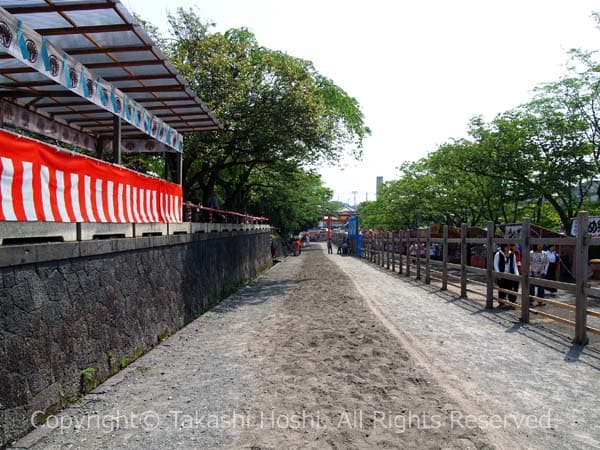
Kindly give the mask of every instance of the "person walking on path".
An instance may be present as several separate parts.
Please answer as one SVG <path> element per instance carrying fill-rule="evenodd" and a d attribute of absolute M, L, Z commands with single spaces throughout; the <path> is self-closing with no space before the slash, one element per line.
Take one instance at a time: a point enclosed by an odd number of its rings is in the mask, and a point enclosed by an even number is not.
<path fill-rule="evenodd" d="M 299 256 L 301 253 L 301 249 L 302 245 L 300 239 L 296 239 L 294 243 L 295 251 L 295 256 Z"/>
<path fill-rule="evenodd" d="M 545 278 L 547 273 L 549 262 L 547 252 L 543 250 L 542 244 L 537 244 L 536 248 L 530 251 L 530 275 L 534 278 Z M 537 296 L 539 299 L 543 299 L 545 295 L 544 286 L 537 285 Z M 533 297 L 535 285 L 534 280 L 531 281 L 529 294 Z M 538 299 L 537 306 L 543 306 L 547 304 Z"/>
<path fill-rule="evenodd" d="M 493 265 L 495 272 L 504 273 L 509 273 L 519 276 L 519 271 L 517 264 L 516 257 L 514 253 L 510 251 L 508 244 L 501 244 L 500 249 L 495 253 Z M 497 282 L 500 289 L 498 296 L 501 299 L 506 299 L 507 293 L 502 290 L 518 291 L 518 282 L 516 281 L 504 278 L 498 278 Z M 516 295 L 512 294 L 508 294 L 508 300 L 513 303 L 516 303 Z M 499 308 L 506 306 L 501 302 L 499 302 Z"/>
<path fill-rule="evenodd" d="M 333 254 L 332 245 L 332 241 L 330 237 L 327 241 L 327 244 L 328 254 Z"/>

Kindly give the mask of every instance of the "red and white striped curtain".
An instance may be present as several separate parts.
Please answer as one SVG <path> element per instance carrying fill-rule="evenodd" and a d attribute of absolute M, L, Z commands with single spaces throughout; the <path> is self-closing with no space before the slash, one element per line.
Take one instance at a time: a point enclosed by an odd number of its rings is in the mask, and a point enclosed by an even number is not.
<path fill-rule="evenodd" d="M 0 130 L 0 221 L 100 222 L 113 223 L 181 223 L 182 186 L 161 179 L 143 175 L 125 168 L 53 147 L 37 141 Z"/>

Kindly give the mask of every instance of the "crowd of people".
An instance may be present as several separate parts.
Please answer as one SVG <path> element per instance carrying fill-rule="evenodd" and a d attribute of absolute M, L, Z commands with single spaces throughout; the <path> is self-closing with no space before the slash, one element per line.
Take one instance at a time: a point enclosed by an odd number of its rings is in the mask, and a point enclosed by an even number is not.
<path fill-rule="evenodd" d="M 556 292 L 556 288 L 547 288 L 535 282 L 536 278 L 556 281 L 559 268 L 559 258 L 555 245 L 549 245 L 546 249 L 543 245 L 539 244 L 530 249 L 530 282 L 529 293 L 537 306 L 545 306 L 546 304 L 543 300 L 547 294 Z M 521 251 L 519 244 L 503 244 L 494 252 L 493 267 L 494 272 L 509 273 L 516 276 L 520 276 L 522 269 Z M 442 245 L 438 242 L 431 243 L 428 249 L 425 242 L 413 242 L 409 244 L 401 243 L 396 242 L 393 251 L 415 257 L 425 258 L 428 251 L 430 259 L 442 260 Z M 512 303 L 516 303 L 520 283 L 516 280 L 497 276 L 496 281 L 499 288 L 498 296 L 500 300 L 507 300 Z M 382 251 L 387 251 L 391 242 L 380 242 Z M 375 239 L 371 239 L 370 244 L 373 250 L 377 249 L 378 243 Z M 499 307 L 503 308 L 507 307 L 504 302 L 500 302 Z M 482 266 L 485 267 L 485 259 Z M 469 260 L 467 264 L 472 264 Z M 466 257 L 469 258 L 469 252 Z"/>
<path fill-rule="evenodd" d="M 349 238 L 346 236 L 342 236 L 335 240 L 331 238 L 327 238 L 327 249 L 329 254 L 333 254 L 333 250 L 334 244 L 337 248 L 337 254 L 344 255 L 348 255 L 352 254 L 352 247 Z M 287 255 L 299 256 L 301 255 L 303 246 L 307 245 L 310 240 L 306 235 L 302 237 L 290 237 L 287 241 L 286 249 L 287 251 Z M 273 246 L 272 247 L 272 253 L 274 253 Z"/>
<path fill-rule="evenodd" d="M 546 250 L 542 244 L 538 244 L 530 250 L 530 280 L 529 295 L 534 297 L 538 306 L 545 306 L 546 304 L 543 300 L 546 294 L 546 288 L 540 284 L 536 284 L 535 279 L 541 279 L 556 280 L 556 276 L 559 259 L 555 245 L 549 245 Z M 493 264 L 493 270 L 496 272 L 514 274 L 512 275 L 520 276 L 522 267 L 521 254 L 518 244 L 502 244 L 499 249 L 495 252 Z M 503 300 L 508 299 L 511 303 L 516 303 L 516 295 L 507 291 L 518 292 L 519 286 L 519 282 L 510 278 L 498 277 L 497 284 L 500 289 L 498 297 Z M 548 292 L 556 292 L 556 288 L 547 288 Z M 507 307 L 501 301 L 499 307 Z"/>

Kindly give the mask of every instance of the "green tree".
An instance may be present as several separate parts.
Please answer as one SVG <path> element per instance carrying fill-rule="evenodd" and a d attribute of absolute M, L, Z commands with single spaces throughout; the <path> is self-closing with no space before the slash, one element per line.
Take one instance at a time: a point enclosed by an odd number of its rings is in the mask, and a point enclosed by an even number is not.
<path fill-rule="evenodd" d="M 436 151 L 428 156 L 427 165 L 432 176 L 434 186 L 433 207 L 444 215 L 444 223 L 457 226 L 462 223 L 466 223 L 472 226 L 483 226 L 488 221 L 510 223 L 520 219 L 519 215 L 522 198 L 517 185 L 512 181 L 502 176 L 494 177 L 479 173 L 474 173 L 464 162 L 476 157 L 479 161 L 490 156 L 483 147 L 471 141 L 463 139 L 441 145 Z"/>
<path fill-rule="evenodd" d="M 233 29 L 223 33 L 211 33 L 211 25 L 203 22 L 194 11 L 179 8 L 176 14 L 169 15 L 173 38 L 165 47 L 165 53 L 224 126 L 223 132 L 188 136 L 185 144 L 183 168 L 185 196 L 193 201 L 204 201 L 211 190 L 217 186 L 226 206 L 231 209 L 245 209 L 250 205 L 249 200 L 265 195 L 254 191 L 260 184 L 251 182 L 259 174 L 274 176 L 278 169 L 309 167 L 322 163 L 335 163 L 346 157 L 360 157 L 363 139 L 370 132 L 363 122 L 363 116 L 357 101 L 330 80 L 317 72 L 312 63 L 259 45 L 254 35 L 246 29 Z M 288 176 L 291 184 L 299 172 L 278 174 L 280 180 Z"/>
<path fill-rule="evenodd" d="M 320 175 L 308 172 L 298 168 L 289 167 L 285 170 L 255 171 L 251 177 L 250 184 L 252 188 L 249 200 L 253 210 L 260 215 L 269 217 L 272 223 L 277 225 L 283 234 L 294 233 L 315 226 L 322 217 L 324 210 L 331 208 L 329 204 L 333 193 L 330 189 L 323 187 Z"/>
<path fill-rule="evenodd" d="M 465 152 L 463 162 L 466 170 L 476 174 L 512 182 L 518 191 L 519 196 L 535 201 L 541 206 L 543 202 L 548 202 L 557 214 L 563 227 L 568 230 L 571 222 L 579 209 L 590 187 L 590 181 L 596 172 L 593 157 L 593 147 L 587 136 L 588 127 L 580 115 L 565 107 L 560 98 L 545 95 L 538 97 L 529 103 L 499 116 L 489 125 L 477 120 L 472 122 L 471 133 L 479 147 L 476 152 Z"/>

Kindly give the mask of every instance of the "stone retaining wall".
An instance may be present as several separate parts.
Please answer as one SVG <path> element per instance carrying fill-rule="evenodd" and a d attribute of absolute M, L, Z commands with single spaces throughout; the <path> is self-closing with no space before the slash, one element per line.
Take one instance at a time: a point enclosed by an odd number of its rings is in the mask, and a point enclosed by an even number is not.
<path fill-rule="evenodd" d="M 0 293 L 0 448 L 32 428 L 31 417 L 37 411 L 38 418 L 53 412 L 116 372 L 254 277 L 271 264 L 269 232 L 227 232 L 171 236 L 123 239 L 82 243 L 45 244 L 15 247 L 13 251 L 3 247 L 4 256 L 22 253 L 25 258 L 0 258 Z M 56 260 L 48 259 L 54 248 Z M 43 256 L 36 262 L 31 260 L 38 254 Z"/>

